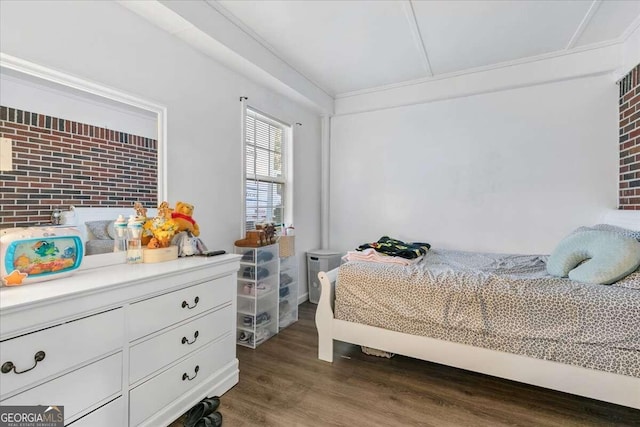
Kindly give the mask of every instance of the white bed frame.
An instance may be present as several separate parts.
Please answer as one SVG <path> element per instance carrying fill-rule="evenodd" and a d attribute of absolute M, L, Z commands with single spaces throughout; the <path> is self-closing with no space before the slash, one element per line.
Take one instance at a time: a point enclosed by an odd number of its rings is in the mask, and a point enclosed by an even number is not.
<path fill-rule="evenodd" d="M 327 272 L 320 272 L 321 295 L 316 314 L 316 324 L 319 338 L 318 355 L 319 359 L 329 362 L 333 362 L 333 340 L 366 346 L 389 352 L 534 385 L 630 407 L 640 409 L 640 378 L 632 377 L 508 353 L 425 337 L 412 335 L 346 321 L 335 319 L 333 310 L 334 290 L 338 268 Z M 640 231 L 640 211 L 609 211 L 601 222 Z"/>

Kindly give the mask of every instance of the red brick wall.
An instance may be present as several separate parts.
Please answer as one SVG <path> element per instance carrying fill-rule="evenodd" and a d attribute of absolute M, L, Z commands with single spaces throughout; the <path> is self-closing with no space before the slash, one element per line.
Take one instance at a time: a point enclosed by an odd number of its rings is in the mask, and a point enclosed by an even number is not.
<path fill-rule="evenodd" d="M 50 221 L 52 208 L 57 205 L 66 210 L 70 205 L 81 206 L 101 206 L 105 207 L 132 206 L 134 201 L 139 201 L 149 208 L 157 205 L 157 141 L 152 139 L 90 125 L 0 106 L 0 136 L 13 139 L 13 171 L 0 172 L 0 227 L 22 226 Z"/>
<path fill-rule="evenodd" d="M 619 132 L 620 154 L 620 191 L 619 208 L 627 210 L 640 210 L 640 64 L 619 82 L 620 90 L 619 110 L 620 128 Z"/>

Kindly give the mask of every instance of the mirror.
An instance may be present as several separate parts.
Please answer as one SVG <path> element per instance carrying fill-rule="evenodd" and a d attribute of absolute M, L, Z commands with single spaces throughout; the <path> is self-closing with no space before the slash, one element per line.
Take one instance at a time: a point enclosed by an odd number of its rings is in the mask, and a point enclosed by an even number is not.
<path fill-rule="evenodd" d="M 10 141 L 11 159 L 9 170 L 0 170 L 5 196 L 9 193 L 11 202 L 3 204 L 0 217 L 0 228 L 46 224 L 56 220 L 56 209 L 69 210 L 70 206 L 98 208 L 106 213 L 112 208 L 133 213 L 133 203 L 138 201 L 148 208 L 155 208 L 160 200 L 166 200 L 165 170 L 166 108 L 155 103 L 13 57 L 0 53 L 0 137 Z M 86 237 L 108 239 L 108 229 L 106 234 L 98 236 L 91 231 Z M 110 253 L 113 249 L 113 243 L 105 242 L 102 246 Z M 84 223 L 74 223 L 86 233 Z M 100 253 L 100 249 L 87 254 Z"/>

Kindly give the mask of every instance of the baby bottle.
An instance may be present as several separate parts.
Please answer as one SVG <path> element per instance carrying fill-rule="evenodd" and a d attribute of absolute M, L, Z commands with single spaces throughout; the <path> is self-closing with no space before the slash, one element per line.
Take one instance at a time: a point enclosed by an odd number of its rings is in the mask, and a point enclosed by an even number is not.
<path fill-rule="evenodd" d="M 141 244 L 142 226 L 141 222 L 137 221 L 134 215 L 131 215 L 127 224 L 127 235 L 128 239 L 127 242 L 127 263 L 132 264 L 142 263 L 142 249 Z"/>
<path fill-rule="evenodd" d="M 114 243 L 114 252 L 122 252 L 126 251 L 127 227 L 127 222 L 123 216 L 124 215 L 119 215 L 117 219 L 114 223 L 115 236 Z"/>

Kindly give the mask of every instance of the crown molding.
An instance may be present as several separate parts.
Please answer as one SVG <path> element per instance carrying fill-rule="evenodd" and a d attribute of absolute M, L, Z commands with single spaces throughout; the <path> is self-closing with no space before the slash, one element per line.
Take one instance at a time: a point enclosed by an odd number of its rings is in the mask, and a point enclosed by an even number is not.
<path fill-rule="evenodd" d="M 555 55 L 544 60 L 530 61 L 520 61 L 507 67 L 491 67 L 480 72 L 460 73 L 454 77 L 450 76 L 424 79 L 417 83 L 399 85 L 389 88 L 336 99 L 335 116 L 353 114 L 457 98 L 573 79 L 592 76 L 610 74 L 612 83 L 614 82 L 613 73 L 620 63 L 622 52 L 622 44 L 616 43 L 598 48 L 583 50 L 572 55 Z"/>
<path fill-rule="evenodd" d="M 569 50 L 562 50 L 529 57 L 522 58 L 484 66 L 476 67 L 468 69 L 422 78 L 386 85 L 365 89 L 337 94 L 334 98 L 339 99 L 373 93 L 386 91 L 407 86 L 417 85 L 434 81 L 444 80 L 462 76 L 490 71 L 531 63 L 539 62 L 560 57 L 567 56 L 620 44 L 620 40 L 612 40 L 580 47 Z"/>

